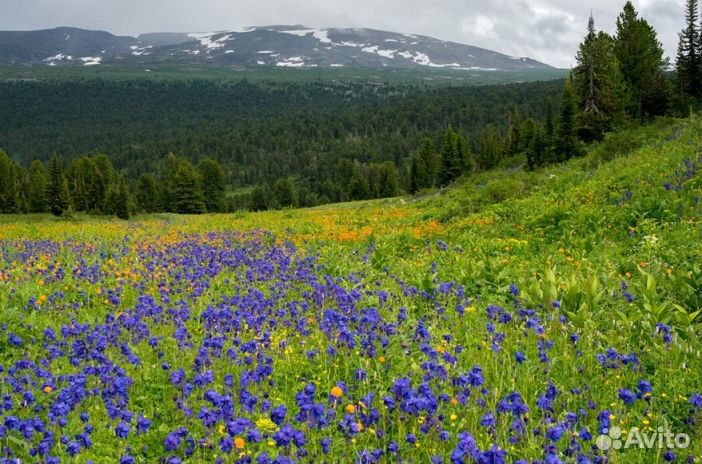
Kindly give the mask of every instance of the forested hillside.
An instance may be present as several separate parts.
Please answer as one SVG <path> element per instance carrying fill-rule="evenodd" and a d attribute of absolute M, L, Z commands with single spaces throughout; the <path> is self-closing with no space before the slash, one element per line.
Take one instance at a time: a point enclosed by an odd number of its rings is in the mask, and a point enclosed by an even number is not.
<path fill-rule="evenodd" d="M 17 161 L 25 163 L 33 159 L 47 160 L 55 152 L 69 159 L 85 154 L 106 153 L 117 168 L 133 179 L 145 171 L 158 173 L 168 152 L 196 161 L 204 157 L 214 158 L 224 166 L 228 182 L 235 187 L 271 182 L 284 175 L 321 179 L 333 178 L 339 161 L 377 162 L 392 161 L 399 167 L 421 138 L 438 136 L 448 124 L 464 132 L 474 144 L 483 126 L 492 123 L 504 130 L 507 124 L 509 111 L 516 107 L 536 117 L 543 117 L 546 97 L 558 95 L 562 82 L 533 83 L 517 85 L 423 89 L 416 86 L 380 85 L 357 82 L 286 83 L 282 82 L 254 83 L 245 80 L 229 84 L 221 84 L 208 81 L 170 82 L 145 80 L 127 81 L 94 80 L 74 82 L 6 82 L 0 85 L 0 145 Z"/>

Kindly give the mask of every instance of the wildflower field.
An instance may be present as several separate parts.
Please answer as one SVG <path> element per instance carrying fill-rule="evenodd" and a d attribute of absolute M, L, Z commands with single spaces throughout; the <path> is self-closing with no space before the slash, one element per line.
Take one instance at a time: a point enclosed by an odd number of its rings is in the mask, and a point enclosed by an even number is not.
<path fill-rule="evenodd" d="M 535 172 L 509 170 L 476 176 L 449 190 L 420 198 L 344 204 L 305 210 L 195 216 L 154 215 L 127 222 L 83 217 L 65 221 L 42 216 L 0 218 L 0 462 L 56 463 L 307 462 L 504 463 L 615 463 L 702 462 L 701 216 L 699 202 L 702 166 L 699 120 L 677 121 L 656 129 L 655 138 L 640 130 L 638 148 L 618 155 L 608 154 L 606 142 L 583 158 Z M 640 446 L 600 449 L 596 439 L 616 426 L 625 437 L 633 427 L 649 434 L 667 430 L 690 437 L 688 447 Z"/>

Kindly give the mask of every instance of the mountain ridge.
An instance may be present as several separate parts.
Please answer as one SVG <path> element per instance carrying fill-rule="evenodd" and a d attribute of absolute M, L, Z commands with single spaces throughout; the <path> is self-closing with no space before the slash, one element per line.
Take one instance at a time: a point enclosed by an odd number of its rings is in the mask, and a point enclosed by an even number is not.
<path fill-rule="evenodd" d="M 335 67 L 392 68 L 404 69 L 421 68 L 446 68 L 475 71 L 502 71 L 555 68 L 527 57 L 514 57 L 487 49 L 417 34 L 411 34 L 364 28 L 310 28 L 303 25 L 271 25 L 210 32 L 154 32 L 141 34 L 135 37 L 114 35 L 106 31 L 97 31 L 68 27 L 30 31 L 0 31 L 0 64 L 9 65 L 45 64 L 50 66 L 65 65 L 77 65 L 92 66 L 104 64 L 126 63 L 147 65 L 161 63 L 206 64 L 223 67 L 246 67 L 267 66 L 296 68 Z"/>

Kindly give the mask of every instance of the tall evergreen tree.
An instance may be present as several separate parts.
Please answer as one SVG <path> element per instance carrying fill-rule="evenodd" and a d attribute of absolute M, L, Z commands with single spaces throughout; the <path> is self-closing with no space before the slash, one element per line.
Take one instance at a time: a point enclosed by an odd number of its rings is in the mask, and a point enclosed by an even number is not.
<path fill-rule="evenodd" d="M 225 208 L 225 191 L 226 185 L 224 172 L 220 164 L 216 161 L 212 159 L 203 159 L 198 164 L 197 169 L 202 179 L 202 184 L 203 194 L 208 212 L 222 212 Z"/>
<path fill-rule="evenodd" d="M 554 160 L 560 162 L 575 156 L 579 156 L 583 151 L 577 136 L 577 127 L 576 123 L 577 103 L 571 76 L 565 80 L 565 86 L 561 100 L 561 108 L 555 144 L 555 153 Z"/>
<path fill-rule="evenodd" d="M 522 119 L 518 110 L 515 106 L 509 117 L 509 128 L 506 143 L 506 153 L 510 156 L 516 155 L 522 151 L 524 147 L 521 138 Z"/>
<path fill-rule="evenodd" d="M 576 58 L 577 65 L 573 70 L 574 84 L 577 97 L 579 110 L 578 119 L 578 131 L 581 138 L 587 142 L 601 139 L 604 133 L 611 130 L 623 120 L 624 110 L 625 86 L 614 51 L 614 42 L 608 34 L 595 31 L 594 20 L 591 15 L 588 25 L 588 32 L 577 53 Z"/>
<path fill-rule="evenodd" d="M 614 47 L 614 51 L 629 92 L 632 98 L 628 108 L 631 115 L 640 118 L 662 114 L 667 110 L 668 96 L 668 85 L 663 76 L 663 72 L 667 66 L 667 61 L 664 57 L 662 46 L 655 31 L 645 19 L 639 17 L 631 2 L 627 1 L 616 22 L 616 33 Z"/>
<path fill-rule="evenodd" d="M 354 164 L 352 171 L 351 177 L 348 184 L 348 195 L 350 200 L 362 200 L 370 198 L 371 192 L 367 176 L 364 175 L 360 167 L 356 164 Z"/>
<path fill-rule="evenodd" d="M 152 174 L 148 173 L 142 173 L 137 180 L 136 191 L 137 210 L 146 213 L 151 213 L 159 211 L 160 208 L 158 183 Z"/>
<path fill-rule="evenodd" d="M 420 190 L 432 187 L 436 179 L 438 165 L 433 143 L 431 139 L 427 138 L 423 140 L 420 150 L 412 156 L 410 170 L 410 193 L 415 193 Z"/>
<path fill-rule="evenodd" d="M 47 193 L 47 189 L 49 182 L 49 173 L 44 164 L 40 160 L 35 160 L 30 163 L 28 171 L 28 208 L 31 213 L 43 213 L 48 211 Z"/>
<path fill-rule="evenodd" d="M 685 101 L 690 98 L 699 99 L 702 95 L 702 57 L 701 38 L 702 32 L 701 27 L 697 24 L 699 17 L 697 7 L 698 0 L 687 0 L 685 17 L 686 23 L 686 27 L 678 34 L 679 38 L 676 61 L 677 82 L 677 87 L 681 100 Z"/>
<path fill-rule="evenodd" d="M 14 213 L 18 212 L 18 196 L 17 181 L 15 165 L 6 153 L 0 148 L 0 213 Z"/>
<path fill-rule="evenodd" d="M 184 159 L 178 159 L 177 164 L 168 185 L 168 196 L 170 200 L 170 210 L 177 213 L 184 214 L 197 214 L 204 213 L 206 209 L 202 193 L 201 180 L 199 175 L 188 160 Z"/>
<path fill-rule="evenodd" d="M 249 207 L 250 211 L 265 211 L 268 207 L 268 197 L 264 188 L 260 185 L 255 187 L 252 191 L 250 196 Z"/>
<path fill-rule="evenodd" d="M 493 124 L 488 124 L 479 137 L 477 151 L 475 155 L 475 165 L 476 170 L 482 171 L 490 169 L 497 165 L 502 159 L 504 155 L 504 142 L 498 129 Z"/>
<path fill-rule="evenodd" d="M 288 177 L 282 177 L 276 181 L 273 187 L 273 195 L 277 207 L 284 208 L 294 207 L 297 206 L 297 198 L 294 186 L 290 178 Z"/>
<path fill-rule="evenodd" d="M 440 151 L 440 160 L 441 164 L 438 176 L 439 185 L 444 186 L 455 180 L 465 172 L 473 169 L 473 159 L 466 139 L 460 134 L 448 127 L 444 135 Z"/>
<path fill-rule="evenodd" d="M 121 176 L 119 176 L 116 196 L 115 201 L 115 215 L 121 219 L 128 220 L 130 216 L 130 196 L 127 189 L 125 179 Z"/>
<path fill-rule="evenodd" d="M 399 189 L 398 173 L 395 165 L 391 162 L 386 162 L 381 164 L 379 168 L 378 193 L 378 197 L 385 198 L 394 197 L 398 195 Z"/>
<path fill-rule="evenodd" d="M 70 205 L 70 199 L 67 180 L 64 174 L 63 161 L 60 156 L 56 155 L 51 158 L 49 172 L 50 176 L 47 188 L 47 199 L 51 213 L 56 216 L 60 216 L 69 211 Z"/>
<path fill-rule="evenodd" d="M 105 201 L 107 193 L 113 178 L 114 172 L 112 163 L 106 155 L 102 154 L 92 157 L 89 161 L 90 171 L 87 206 L 88 211 L 100 214 L 105 212 Z"/>
<path fill-rule="evenodd" d="M 526 152 L 527 154 L 527 167 L 530 171 L 547 163 L 547 141 L 545 129 L 541 126 L 537 124 L 534 128 L 533 134 L 530 141 L 530 145 Z"/>

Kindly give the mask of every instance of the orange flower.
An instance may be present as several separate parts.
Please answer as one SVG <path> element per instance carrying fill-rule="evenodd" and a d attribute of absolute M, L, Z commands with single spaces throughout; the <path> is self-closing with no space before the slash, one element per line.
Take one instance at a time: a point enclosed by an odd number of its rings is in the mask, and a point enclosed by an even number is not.
<path fill-rule="evenodd" d="M 354 414 L 356 409 L 354 405 L 352 404 L 348 404 L 345 409 L 346 409 L 347 413 L 352 414 Z"/>
<path fill-rule="evenodd" d="M 343 391 L 340 387 L 336 386 L 334 386 L 331 390 L 330 392 L 331 396 L 335 398 L 339 398 L 343 396 Z"/>
<path fill-rule="evenodd" d="M 236 437 L 234 440 L 235 447 L 238 449 L 243 449 L 245 444 L 245 440 L 241 437 Z"/>
<path fill-rule="evenodd" d="M 51 386 L 47 385 L 43 387 L 43 392 L 47 394 L 51 393 L 53 390 Z"/>

